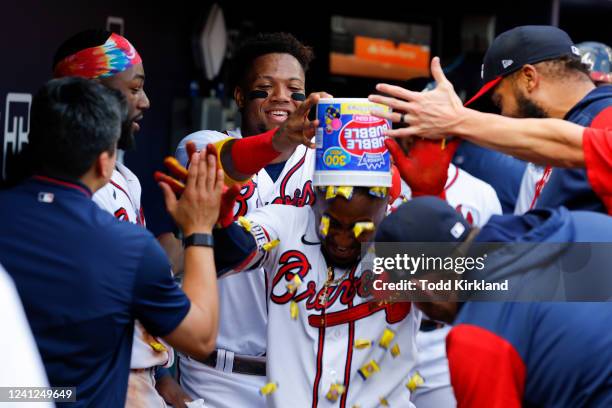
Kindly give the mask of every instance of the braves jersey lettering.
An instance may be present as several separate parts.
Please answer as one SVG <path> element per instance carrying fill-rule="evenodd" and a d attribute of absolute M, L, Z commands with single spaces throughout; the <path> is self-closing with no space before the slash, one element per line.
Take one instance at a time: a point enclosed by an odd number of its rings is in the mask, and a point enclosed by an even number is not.
<path fill-rule="evenodd" d="M 129 216 L 126 209 L 122 207 L 118 209 L 114 212 L 114 214 L 115 218 L 120 219 L 118 220 L 130 222 Z"/>
<path fill-rule="evenodd" d="M 250 180 L 246 184 L 242 186 L 239 194 L 236 199 L 235 210 L 235 217 L 245 216 L 248 211 L 248 201 L 254 194 L 257 187 L 256 183 Z"/>
<path fill-rule="evenodd" d="M 145 225 L 145 221 L 141 207 L 141 202 L 140 198 L 141 192 L 141 187 L 137 177 L 126 167 L 120 163 L 117 163 L 116 168 L 113 172 L 110 182 L 95 193 L 92 199 L 103 209 L 113 214 L 116 218 L 138 224 Z"/>

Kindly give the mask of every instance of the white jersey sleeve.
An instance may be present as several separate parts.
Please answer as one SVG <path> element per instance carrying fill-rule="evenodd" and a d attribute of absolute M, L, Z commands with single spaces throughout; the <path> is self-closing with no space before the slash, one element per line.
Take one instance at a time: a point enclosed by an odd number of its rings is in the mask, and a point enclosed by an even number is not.
<path fill-rule="evenodd" d="M 221 132 L 210 130 L 202 130 L 190 134 L 183 138 L 178 145 L 175 154 L 176 159 L 185 167 L 187 167 L 189 158 L 187 157 L 186 144 L 189 142 L 194 142 L 198 151 L 199 151 L 207 145 L 209 144 L 218 142 L 232 137 L 237 138 L 236 134 L 229 135 Z"/>
<path fill-rule="evenodd" d="M 298 207 L 276 204 L 272 204 L 267 206 L 255 209 L 246 216 L 244 221 L 240 220 L 236 222 L 250 231 L 256 242 L 256 251 L 250 258 L 237 268 L 237 270 L 244 270 L 262 267 L 267 270 L 272 270 L 276 263 L 277 253 L 277 249 L 282 240 L 287 239 L 292 232 L 302 230 L 309 219 L 310 207 Z M 318 237 L 312 237 L 311 240 L 318 240 Z"/>
<path fill-rule="evenodd" d="M 92 199 L 100 208 L 112 214 L 115 218 L 137 224 L 145 225 L 144 215 L 141 206 L 141 186 L 137 176 L 125 166 L 117 162 L 109 183 L 94 193 Z"/>

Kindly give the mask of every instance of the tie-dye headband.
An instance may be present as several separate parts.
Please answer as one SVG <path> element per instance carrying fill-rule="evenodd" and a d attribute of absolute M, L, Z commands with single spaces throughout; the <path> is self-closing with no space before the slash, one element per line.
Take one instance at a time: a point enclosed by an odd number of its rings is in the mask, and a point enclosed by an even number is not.
<path fill-rule="evenodd" d="M 55 67 L 54 72 L 55 77 L 77 76 L 91 79 L 109 77 L 124 71 L 132 66 L 142 62 L 142 60 L 139 54 L 127 39 L 117 34 L 113 33 L 106 41 L 103 45 L 89 48 L 80 51 L 61 60 Z"/>

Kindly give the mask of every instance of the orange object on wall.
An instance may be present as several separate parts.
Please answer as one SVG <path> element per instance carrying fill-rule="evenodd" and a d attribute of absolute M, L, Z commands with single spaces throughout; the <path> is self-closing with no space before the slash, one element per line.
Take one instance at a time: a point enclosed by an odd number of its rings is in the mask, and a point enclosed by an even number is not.
<path fill-rule="evenodd" d="M 412 68 L 428 70 L 430 54 L 429 47 L 405 43 L 399 43 L 397 46 L 393 41 L 360 36 L 355 36 L 355 56 L 360 59 L 375 61 Z"/>

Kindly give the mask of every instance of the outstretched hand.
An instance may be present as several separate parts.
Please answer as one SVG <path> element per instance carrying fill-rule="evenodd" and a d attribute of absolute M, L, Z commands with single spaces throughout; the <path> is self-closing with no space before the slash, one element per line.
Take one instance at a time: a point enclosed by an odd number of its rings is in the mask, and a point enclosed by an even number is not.
<path fill-rule="evenodd" d="M 397 137 L 403 137 L 418 136 L 430 139 L 441 139 L 447 137 L 459 125 L 464 114 L 464 108 L 460 99 L 454 90 L 453 86 L 444 74 L 438 57 L 434 57 L 431 62 L 431 73 L 437 85 L 434 90 L 426 92 L 415 92 L 400 87 L 387 84 L 380 84 L 376 86 L 377 91 L 390 96 L 376 95 L 370 95 L 368 99 L 372 102 L 383 104 L 391 108 L 393 112 L 376 111 L 371 113 L 372 115 L 390 120 L 394 123 L 406 124 L 410 126 L 397 129 L 391 129 L 386 132 L 386 136 Z"/>
<path fill-rule="evenodd" d="M 316 106 L 321 98 L 331 98 L 332 96 L 324 92 L 318 92 L 310 94 L 306 100 L 293 112 L 289 116 L 281 125 L 273 137 L 272 142 L 274 149 L 281 153 L 293 151 L 298 146 L 302 144 L 313 149 L 316 145 L 310 140 L 315 136 L 317 127 L 319 126 L 319 120 L 317 119 L 310 121 L 308 115 L 312 107 Z"/>

